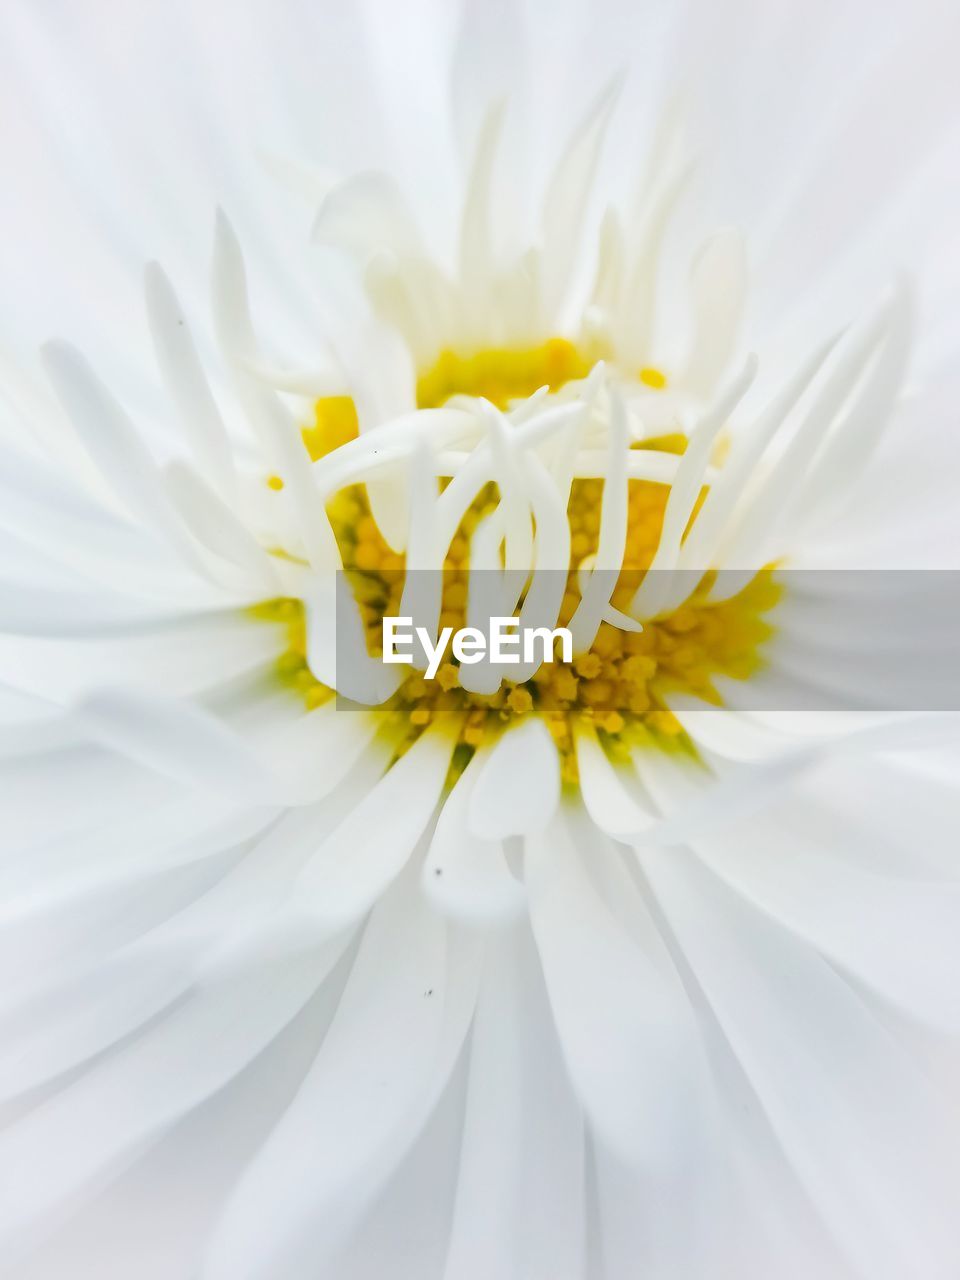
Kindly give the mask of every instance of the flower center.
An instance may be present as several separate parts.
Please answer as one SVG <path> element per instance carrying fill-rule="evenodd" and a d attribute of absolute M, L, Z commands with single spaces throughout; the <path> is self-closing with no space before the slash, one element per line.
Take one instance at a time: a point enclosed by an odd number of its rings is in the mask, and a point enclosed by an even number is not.
<path fill-rule="evenodd" d="M 567 339 L 554 337 L 536 347 L 488 349 L 465 357 L 449 349 L 442 352 L 436 362 L 417 382 L 417 401 L 420 408 L 439 407 L 455 395 L 482 397 L 504 410 L 512 401 L 528 398 L 544 386 L 555 392 L 571 381 L 585 378 L 595 363 L 598 354 L 590 354 Z M 659 390 L 666 386 L 666 377 L 660 369 L 645 367 L 638 372 L 639 381 L 647 387 Z"/>
<path fill-rule="evenodd" d="M 746 679 L 761 665 L 760 646 L 772 633 L 764 616 L 776 602 L 780 591 L 769 568 L 757 574 L 737 596 L 717 601 L 710 599 L 711 575 L 706 575 L 682 604 L 631 632 L 604 620 L 588 650 L 567 661 L 544 662 L 528 680 L 504 682 L 496 692 L 484 695 L 462 687 L 457 660 L 448 653 L 433 679 L 413 668 L 380 712 L 395 726 L 398 753 L 404 751 L 439 716 L 459 726 L 455 766 L 463 767 L 474 750 L 513 721 L 535 714 L 544 720 L 560 751 L 564 781 L 574 783 L 577 777 L 574 736 L 579 718 L 593 724 L 614 756 L 644 743 L 671 749 L 694 750 L 668 705 L 671 692 L 692 694 L 715 706 L 723 703 L 714 678 Z M 372 513 L 364 485 L 356 484 L 340 490 L 327 506 L 347 577 L 359 606 L 370 655 L 382 653 L 382 618 L 400 616 L 406 569 L 405 557 L 390 548 Z M 441 404 L 454 394 L 480 395 L 502 406 L 547 384 L 554 389 L 588 371 L 573 344 L 557 339 L 525 352 L 492 351 L 465 359 L 448 353 L 417 383 L 421 408 Z M 659 545 L 670 485 L 632 478 L 628 484 L 627 532 L 622 563 L 609 604 L 625 615 Z M 578 478 L 571 485 L 566 511 L 570 530 L 570 558 L 557 625 L 567 626 L 581 601 L 580 567 L 599 550 L 604 480 Z M 480 523 L 499 505 L 497 486 L 490 482 L 475 496 L 449 545 L 443 564 L 440 626 L 458 630 L 467 624 L 471 540 Z M 255 617 L 283 624 L 285 641 L 277 672 L 312 708 L 330 699 L 335 692 L 317 680 L 307 664 L 304 609 L 298 600 L 281 598 L 257 607 Z M 318 400 L 315 422 L 303 435 L 312 458 L 322 458 L 357 434 L 356 410 L 348 397 Z M 632 445 L 682 456 L 688 441 L 678 432 Z M 645 385 L 663 385 L 662 375 L 650 369 Z"/>

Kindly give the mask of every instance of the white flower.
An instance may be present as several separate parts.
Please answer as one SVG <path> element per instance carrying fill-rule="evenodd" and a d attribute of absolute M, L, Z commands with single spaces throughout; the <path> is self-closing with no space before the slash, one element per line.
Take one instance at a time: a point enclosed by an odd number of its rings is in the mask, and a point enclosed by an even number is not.
<path fill-rule="evenodd" d="M 5 213 L 4 307 L 2 701 L 4 828 L 0 947 L 11 978 L 0 1001 L 0 1241 L 19 1276 L 239 1280 L 614 1280 L 742 1277 L 947 1280 L 959 1271 L 956 1040 L 959 1027 L 954 579 L 866 570 L 955 569 L 956 440 L 951 438 L 956 137 L 953 15 L 911 6 L 887 21 L 858 4 L 819 18 L 787 6 L 468 5 L 459 24 L 441 4 L 307 7 L 145 5 L 134 15 L 9 10 L 4 107 L 22 112 L 7 161 L 22 199 Z M 369 643 L 390 611 L 427 627 L 518 611 L 523 623 L 570 626 L 574 661 L 512 671 L 444 663 L 435 681 L 382 663 Z M 151 253 L 170 269 L 147 267 L 144 292 L 156 382 L 143 357 L 129 281 Z M 220 201 L 213 253 L 211 329 L 197 293 L 210 208 Z M 45 381 L 32 377 L 26 347 L 52 326 L 80 341 L 44 346 Z"/>

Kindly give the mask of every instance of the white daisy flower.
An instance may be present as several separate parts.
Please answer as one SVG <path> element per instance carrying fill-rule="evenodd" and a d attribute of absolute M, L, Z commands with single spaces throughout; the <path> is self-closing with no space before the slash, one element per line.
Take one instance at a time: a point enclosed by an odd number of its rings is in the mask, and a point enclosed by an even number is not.
<path fill-rule="evenodd" d="M 820 14 L 779 4 L 567 4 L 267 5 L 9 7 L 2 49 L 9 177 L 20 198 L 4 211 L 3 504 L 2 954 L 11 977 L 0 1000 L 0 1253 L 11 1276 L 143 1280 L 614 1280 L 743 1277 L 948 1280 L 960 1270 L 958 1104 L 957 694 L 954 323 L 957 16 L 930 4 L 883 14 L 853 2 Z M 439 653 L 433 670 L 382 661 L 382 619 L 407 617 L 429 640 L 494 615 L 570 633 L 571 652 L 503 668 Z M 211 305 L 202 296 L 214 206 Z"/>

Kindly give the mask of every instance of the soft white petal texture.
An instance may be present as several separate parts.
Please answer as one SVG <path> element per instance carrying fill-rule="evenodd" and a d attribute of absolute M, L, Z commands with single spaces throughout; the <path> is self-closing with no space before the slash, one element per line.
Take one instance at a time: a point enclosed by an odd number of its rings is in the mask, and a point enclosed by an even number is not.
<path fill-rule="evenodd" d="M 507 919 L 522 910 L 525 903 L 525 890 L 508 865 L 502 841 L 483 838 L 472 833 L 469 827 L 469 811 L 476 783 L 487 757 L 487 752 L 481 750 L 476 753 L 446 799 L 436 824 L 423 867 L 423 891 L 441 910 L 468 921 L 488 918 Z"/>
<path fill-rule="evenodd" d="M 325 923 L 354 920 L 367 910 L 402 870 L 430 820 L 439 799 L 454 746 L 447 727 L 441 724 L 423 735 L 366 795 L 346 819 L 323 841 L 302 872 L 298 882 L 298 897 L 306 909 Z"/>
<path fill-rule="evenodd" d="M 279 586 L 279 579 L 269 557 L 239 520 L 235 518 L 228 507 L 195 471 L 183 463 L 172 463 L 164 474 L 164 490 L 186 526 L 201 545 L 253 578 L 248 590 L 258 596 L 276 594 Z"/>
<path fill-rule="evenodd" d="M 742 236 L 735 228 L 716 234 L 702 249 L 694 267 L 692 283 L 693 337 L 687 360 L 685 376 L 693 387 L 705 394 L 712 393 L 726 368 L 737 344 L 746 294 L 746 251 Z"/>
<path fill-rule="evenodd" d="M 140 437 L 120 406 L 96 377 L 86 361 L 75 349 L 64 343 L 49 343 L 44 352 L 47 373 L 65 410 L 70 416 L 89 454 L 116 498 L 129 514 L 138 514 L 161 535 L 182 542 L 182 532 L 164 496 L 157 469 Z"/>
<path fill-rule="evenodd" d="M 641 854 L 642 863 L 681 948 L 809 1196 L 852 1264 L 871 1276 L 897 1278 L 917 1264 L 929 1275 L 946 1277 L 956 1269 L 956 1145 L 928 1082 L 843 979 L 812 949 L 736 899 L 706 871 L 698 870 L 688 854 L 674 850 Z"/>
<path fill-rule="evenodd" d="M 91 738 L 174 779 L 230 793 L 237 798 L 260 799 L 263 803 L 283 795 L 277 784 L 246 743 L 223 726 L 222 722 L 195 706 L 141 693 L 104 692 L 86 699 L 77 712 Z"/>
<path fill-rule="evenodd" d="M 545 275 L 543 283 L 545 304 L 552 311 L 557 305 L 562 286 L 560 282 L 566 279 L 570 261 L 575 253 L 585 214 L 590 189 L 610 115 L 616 100 L 618 85 L 614 83 L 600 95 L 571 139 L 552 176 L 546 190 L 544 208 L 544 235 L 543 256 Z"/>
<path fill-rule="evenodd" d="M 309 480 L 309 460 L 297 438 L 296 423 L 278 395 L 246 371 L 247 362 L 257 362 L 258 348 L 249 309 L 246 275 L 242 252 L 235 232 L 224 214 L 220 213 L 217 220 L 214 263 L 214 300 L 219 336 L 232 367 L 237 394 L 244 406 L 247 417 L 273 470 L 283 478 L 291 493 L 297 523 L 309 561 L 317 567 L 331 568 L 340 566 L 339 552 L 325 511 L 315 500 Z"/>
<path fill-rule="evenodd" d="M 243 1179 L 214 1240 L 203 1272 L 204 1280 L 245 1280 L 260 1276 L 336 1274 L 332 1260 L 399 1159 L 412 1145 L 436 1102 L 462 1046 L 476 1001 L 480 955 L 477 945 L 464 937 L 448 939 L 446 927 L 436 915 L 415 905 L 416 878 L 408 875 L 387 894 L 371 916 L 346 988 L 318 1058 L 300 1092 Z M 304 1126 L 317 1135 L 317 1143 L 303 1144 Z"/>
<path fill-rule="evenodd" d="M 305 714 L 284 717 L 272 734 L 267 748 L 274 769 L 291 779 L 296 795 L 306 800 L 318 800 L 334 791 L 343 781 L 360 758 L 366 754 L 380 726 L 376 716 L 357 708 L 342 709 L 334 701 Z"/>
<path fill-rule="evenodd" d="M 563 814 L 544 832 L 526 839 L 526 860 L 531 919 L 561 1042 L 571 1074 L 593 1126 L 607 1144 L 645 1169 L 669 1170 L 689 1159 L 689 1144 L 695 1132 L 701 1073 L 690 1009 L 653 926 L 639 902 L 633 930 L 629 936 L 593 888 L 571 831 L 572 816 Z M 595 842 L 590 857 L 610 857 L 601 842 Z"/>
<path fill-rule="evenodd" d="M 172 286 L 160 267 L 152 262 L 145 271 L 145 300 L 158 364 L 169 394 L 177 409 L 180 422 L 198 463 L 224 499 L 235 496 L 237 485 L 236 469 L 227 430 L 215 401 Z"/>
<path fill-rule="evenodd" d="M 240 1075 L 172 1127 L 77 1214 L 64 1222 L 38 1251 L 13 1270 L 15 1274 L 37 1280 L 65 1274 L 83 1280 L 124 1280 L 134 1265 L 140 1276 L 161 1280 L 194 1272 L 211 1221 L 236 1177 L 236 1172 L 257 1148 L 292 1095 L 314 1055 L 342 987 L 342 975 L 337 973 L 258 1057 Z M 184 1180 L 183 1169 L 189 1168 L 194 1176 Z"/>
<path fill-rule="evenodd" d="M 565 1072 L 549 1012 L 538 961 L 526 924 L 492 934 L 487 941 L 487 954 L 470 1044 L 468 1088 L 454 1210 L 444 1280 L 484 1280 L 492 1274 L 510 1280 L 583 1280 L 585 1255 L 584 1119 Z"/>
<path fill-rule="evenodd" d="M 332 945 L 326 956 L 309 955 L 257 976 L 198 993 L 129 1046 L 110 1056 L 84 1077 L 23 1118 L 0 1140 L 0 1168 L 3 1172 L 3 1215 L 0 1222 L 9 1250 L 17 1249 L 23 1230 L 36 1226 L 40 1215 L 85 1193 L 164 1128 L 207 1097 L 244 1067 L 302 1006 L 338 952 Z M 55 1175 L 51 1174 L 46 1153 L 55 1142 L 61 1151 Z"/>
<path fill-rule="evenodd" d="M 538 832 L 546 826 L 557 806 L 560 788 L 559 761 L 556 749 L 545 726 L 535 718 L 505 732 L 482 762 L 468 804 L 467 815 L 468 831 L 481 838 L 495 840 L 514 835 Z"/>
<path fill-rule="evenodd" d="M 957 336 L 960 10 L 941 0 L 790 5 L 783 0 L 203 0 L 8 2 L 0 13 L 0 126 L 7 197 L 0 204 L 0 972 L 0 1274 L 19 1280 L 949 1280 L 960 1276 L 960 929 L 956 584 L 918 571 L 960 568 Z M 434 634 L 446 610 L 440 571 L 456 539 L 469 622 L 519 612 L 523 625 L 554 627 L 576 583 L 572 628 L 578 660 L 620 632 L 660 663 L 642 692 L 580 680 L 574 714 L 533 664 L 460 666 L 460 689 L 422 692 L 367 646 L 382 598 L 378 570 L 351 565 L 370 512 L 404 580 L 401 607 Z M 783 590 L 750 676 L 716 675 L 717 709 L 664 678 L 665 654 L 684 654 L 682 607 L 706 570 L 714 609 L 772 561 Z M 649 573 L 613 604 L 640 483 L 666 500 Z"/>
<path fill-rule="evenodd" d="M 944 1030 L 955 1034 L 958 1014 L 955 986 L 958 900 L 956 887 L 923 878 L 922 864 L 916 880 L 884 875 L 810 847 L 808 840 L 792 837 L 789 829 L 757 820 L 748 830 L 698 840 L 697 849 L 714 872 L 780 924 L 808 941 L 841 968 L 918 1020 L 931 1020 Z M 912 939 L 908 948 L 896 943 L 897 937 Z"/>
<path fill-rule="evenodd" d="M 579 727 L 576 738 L 577 761 L 584 806 L 598 828 L 614 836 L 638 835 L 655 824 L 655 814 L 631 792 L 624 768 L 616 769 L 605 753 L 593 726 L 586 725 Z"/>

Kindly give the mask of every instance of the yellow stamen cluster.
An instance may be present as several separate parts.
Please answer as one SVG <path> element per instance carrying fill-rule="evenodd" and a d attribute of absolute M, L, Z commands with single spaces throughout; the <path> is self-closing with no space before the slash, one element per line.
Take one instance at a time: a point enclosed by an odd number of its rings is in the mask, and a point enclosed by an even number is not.
<path fill-rule="evenodd" d="M 460 725 L 457 762 L 461 767 L 476 748 L 511 721 L 533 714 L 541 715 L 559 748 L 566 782 L 577 780 L 572 730 L 578 717 L 595 725 L 613 752 L 643 741 L 691 750 L 679 722 L 666 708 L 664 698 L 672 689 L 694 694 L 713 705 L 721 704 L 714 677 L 746 678 L 760 665 L 759 648 L 772 631 L 762 617 L 776 602 L 780 591 L 766 569 L 732 600 L 710 603 L 708 576 L 684 604 L 635 633 L 603 622 L 589 651 L 570 662 L 546 663 L 524 684 L 505 683 L 495 695 L 477 695 L 461 688 L 456 661 L 445 660 L 432 681 L 413 668 L 383 710 L 385 722 L 394 724 L 401 752 L 441 715 Z M 417 386 L 421 406 L 439 404 L 457 392 L 481 394 L 500 405 L 544 385 L 557 386 L 588 371 L 585 360 L 569 342 L 558 339 L 526 352 L 489 352 L 467 359 L 446 353 Z M 363 486 L 354 486 L 338 493 L 327 508 L 366 628 L 369 653 L 381 653 L 383 617 L 400 614 L 405 559 L 388 547 L 372 515 Z M 630 480 L 627 546 L 611 604 L 625 613 L 657 549 L 669 488 L 664 485 Z M 314 678 L 307 665 L 304 615 L 298 600 L 268 601 L 253 611 L 258 618 L 283 624 L 286 645 L 278 664 L 278 675 L 313 708 L 334 695 Z M 567 506 L 571 535 L 571 559 L 558 624 L 567 625 L 579 603 L 577 567 L 597 550 L 603 488 L 600 480 L 576 480 Z M 441 626 L 466 626 L 470 538 L 481 520 L 497 503 L 496 488 L 489 484 L 470 507 L 448 549 L 444 565 Z M 303 434 L 312 458 L 324 456 L 357 433 L 356 412 L 351 399 L 339 397 L 318 401 L 315 424 Z M 683 453 L 687 439 L 676 433 L 636 446 Z M 659 370 L 644 369 L 638 376 L 649 387 L 665 385 Z"/>
<path fill-rule="evenodd" d="M 315 403 L 315 422 L 301 433 L 310 458 L 315 461 L 345 444 L 357 436 L 359 427 L 356 407 L 352 397 L 344 395 L 320 398 Z"/>
<path fill-rule="evenodd" d="M 569 339 L 553 338 L 539 346 L 525 349 L 488 349 L 467 357 L 445 349 L 430 370 L 419 378 L 417 384 L 417 401 L 420 408 L 439 407 L 455 394 L 482 396 L 500 408 L 505 408 L 512 400 L 526 398 L 546 385 L 554 392 L 569 382 L 586 377 L 593 363 Z"/>

